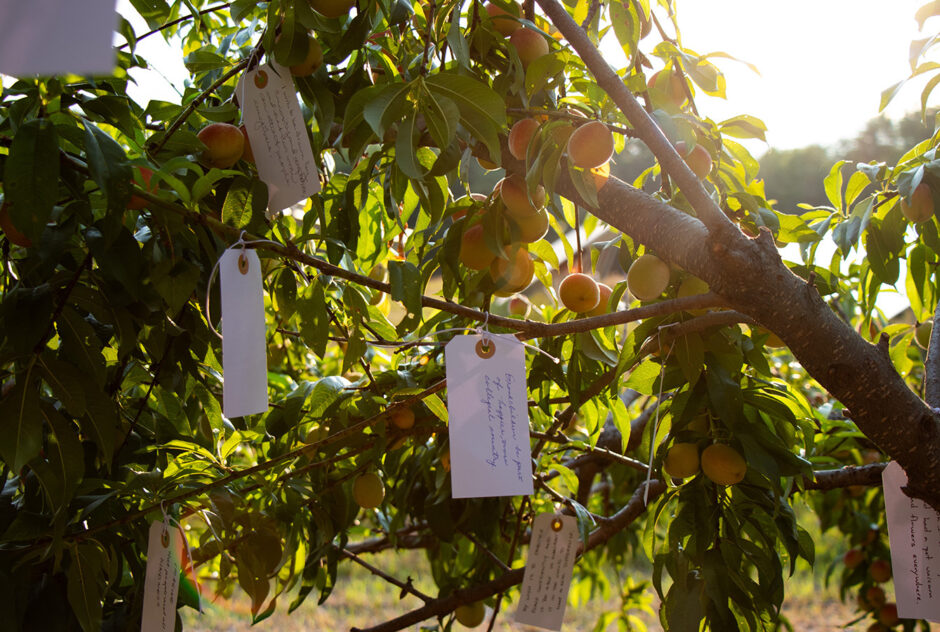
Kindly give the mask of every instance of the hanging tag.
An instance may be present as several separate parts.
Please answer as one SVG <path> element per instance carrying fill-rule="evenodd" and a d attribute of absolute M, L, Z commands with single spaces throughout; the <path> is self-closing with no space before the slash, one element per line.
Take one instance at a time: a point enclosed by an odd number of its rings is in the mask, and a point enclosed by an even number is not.
<path fill-rule="evenodd" d="M 919 619 L 940 622 L 940 513 L 919 499 L 910 498 L 901 490 L 907 483 L 907 475 L 897 462 L 892 461 L 885 469 L 882 476 L 893 575 L 898 615 L 902 618 Z"/>
<path fill-rule="evenodd" d="M 452 496 L 456 498 L 527 495 L 533 492 L 524 350 L 522 345 L 512 335 L 488 335 L 485 340 L 481 335 L 455 336 L 445 347 L 445 357 L 447 380 Z"/>
<path fill-rule="evenodd" d="M 287 68 L 266 64 L 244 75 L 239 83 L 236 94 L 240 101 L 245 126 L 260 179 L 267 185 L 269 194 L 269 210 L 276 213 L 320 191 L 318 171 L 299 104 L 292 76 Z"/>
<path fill-rule="evenodd" d="M 546 513 L 536 516 L 533 522 L 532 532 L 522 585 L 519 605 L 515 614 L 515 622 L 553 630 L 561 630 L 578 546 L 578 527 L 575 517 Z"/>
<path fill-rule="evenodd" d="M 230 248 L 223 253 L 219 266 L 222 320 L 223 412 L 229 418 L 266 412 L 268 407 L 265 316 L 260 261 L 255 251 Z"/>
<path fill-rule="evenodd" d="M 150 527 L 148 544 L 141 632 L 171 632 L 175 631 L 177 595 L 179 587 L 181 540 L 181 535 L 177 529 L 169 526 L 166 522 L 156 521 Z"/>
<path fill-rule="evenodd" d="M 115 68 L 115 55 L 111 38 L 118 23 L 115 0 L 83 0 L 79 2 L 58 0 L 0 0 L 0 72 L 17 77 L 40 75 L 81 74 L 113 75 Z"/>

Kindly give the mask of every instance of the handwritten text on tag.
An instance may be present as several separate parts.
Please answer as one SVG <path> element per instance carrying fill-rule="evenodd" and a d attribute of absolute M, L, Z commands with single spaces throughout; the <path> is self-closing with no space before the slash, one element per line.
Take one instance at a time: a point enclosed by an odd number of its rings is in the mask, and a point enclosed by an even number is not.
<path fill-rule="evenodd" d="M 509 335 L 488 335 L 488 347 L 479 335 L 455 336 L 445 347 L 445 356 L 448 390 L 448 405 L 452 492 L 454 498 L 526 495 L 533 493 L 524 350 L 517 340 Z"/>
<path fill-rule="evenodd" d="M 545 513 L 537 516 L 533 522 L 532 533 L 522 585 L 520 601 L 515 616 L 517 622 L 552 630 L 561 630 L 578 546 L 578 527 L 575 517 Z"/>
<path fill-rule="evenodd" d="M 319 176 L 291 74 L 288 69 L 268 64 L 246 74 L 242 79 L 237 91 L 242 103 L 243 119 L 260 178 L 268 186 L 270 211 L 278 212 L 320 191 Z"/>
<path fill-rule="evenodd" d="M 922 501 L 908 497 L 901 488 L 907 484 L 906 472 L 895 462 L 890 462 L 882 475 L 898 615 L 903 618 L 922 619 L 940 622 L 940 513 Z"/>
<path fill-rule="evenodd" d="M 234 248 L 224 251 L 220 261 L 220 276 L 222 320 L 223 412 L 229 418 L 266 412 L 268 407 L 267 384 L 267 367 L 263 291 L 260 261 L 256 252 Z"/>
<path fill-rule="evenodd" d="M 180 567 L 181 535 L 178 530 L 160 521 L 152 523 L 149 532 L 147 560 L 145 575 L 144 599 L 141 632 L 171 632 L 175 631 L 176 608 L 179 585 Z"/>

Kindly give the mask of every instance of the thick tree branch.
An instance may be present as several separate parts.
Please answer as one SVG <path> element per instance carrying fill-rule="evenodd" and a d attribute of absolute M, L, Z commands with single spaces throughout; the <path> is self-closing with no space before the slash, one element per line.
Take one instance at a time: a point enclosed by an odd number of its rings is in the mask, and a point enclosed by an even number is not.
<path fill-rule="evenodd" d="M 936 325 L 940 320 L 940 302 L 938 302 L 935 311 L 928 347 L 927 356 L 925 362 L 925 400 L 931 407 L 936 408 L 940 407 L 940 329 Z"/>

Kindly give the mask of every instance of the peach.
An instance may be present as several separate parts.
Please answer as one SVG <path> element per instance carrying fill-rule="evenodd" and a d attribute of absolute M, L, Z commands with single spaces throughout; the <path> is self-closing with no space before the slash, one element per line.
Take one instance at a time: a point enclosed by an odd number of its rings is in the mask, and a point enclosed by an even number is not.
<path fill-rule="evenodd" d="M 563 305 L 572 312 L 585 313 L 594 309 L 599 305 L 600 294 L 598 285 L 594 279 L 585 273 L 574 273 L 564 277 L 559 286 L 559 297 Z"/>
<path fill-rule="evenodd" d="M 531 310 L 531 304 L 524 296 L 516 295 L 509 301 L 508 308 L 510 315 L 525 318 L 528 316 Z"/>
<path fill-rule="evenodd" d="M 681 141 L 675 145 L 676 151 L 684 160 L 690 169 L 700 180 L 704 180 L 710 172 L 713 164 L 712 159 L 707 150 L 701 145 L 696 145 L 689 150 L 685 142 Z"/>
<path fill-rule="evenodd" d="M 843 555 L 843 564 L 850 569 L 854 569 L 861 565 L 864 560 L 864 553 L 858 549 L 850 549 Z"/>
<path fill-rule="evenodd" d="M 512 244 L 505 247 L 503 256 L 495 258 L 490 266 L 490 274 L 499 289 L 498 294 L 510 296 L 525 289 L 531 281 L 534 275 L 534 264 L 529 255 L 528 251 L 520 244 Z"/>
<path fill-rule="evenodd" d="M 410 408 L 407 407 L 403 408 L 397 408 L 389 413 L 389 418 L 392 424 L 398 428 L 403 430 L 407 430 L 414 426 L 415 420 L 415 412 Z"/>
<path fill-rule="evenodd" d="M 197 137 L 206 147 L 199 160 L 208 166 L 222 169 L 226 169 L 235 165 L 244 153 L 245 137 L 239 128 L 227 123 L 211 123 L 198 132 Z"/>
<path fill-rule="evenodd" d="M 515 2 L 510 3 L 511 11 L 507 11 L 500 6 L 490 2 L 485 5 L 485 9 L 490 18 L 494 27 L 499 33 L 505 37 L 509 36 L 517 30 L 522 28 L 522 24 L 515 18 L 521 17 L 522 13 L 521 6 Z"/>
<path fill-rule="evenodd" d="M 613 134 L 605 124 L 599 121 L 591 121 L 580 126 L 572 132 L 568 140 L 567 149 L 569 158 L 575 165 L 584 169 L 592 169 L 600 166 L 608 162 L 612 155 L 614 147 Z"/>
<path fill-rule="evenodd" d="M 525 118 L 516 122 L 510 130 L 508 138 L 508 148 L 511 154 L 519 160 L 525 160 L 528 146 L 539 127 L 539 122 L 532 118 Z"/>
<path fill-rule="evenodd" d="M 4 201 L 0 208 L 0 228 L 10 242 L 21 247 L 32 247 L 32 241 L 15 226 L 10 215 L 10 204 Z"/>
<path fill-rule="evenodd" d="M 701 468 L 707 478 L 720 485 L 733 485 L 743 480 L 746 474 L 747 466 L 743 456 L 731 446 L 725 444 L 715 443 L 705 448 L 701 455 Z"/>
<path fill-rule="evenodd" d="M 659 71 L 653 74 L 649 80 L 648 89 L 652 98 L 654 103 L 665 101 L 677 108 L 681 108 L 688 98 L 684 84 L 684 81 L 679 74 L 671 70 Z"/>
<path fill-rule="evenodd" d="M 693 443 L 681 442 L 673 444 L 669 449 L 666 455 L 663 465 L 663 469 L 670 477 L 683 479 L 696 475 L 700 470 L 700 460 L 697 445 Z"/>
<path fill-rule="evenodd" d="M 892 571 L 890 563 L 883 559 L 879 559 L 872 562 L 868 570 L 871 577 L 875 582 L 882 583 L 887 582 L 892 577 Z"/>
<path fill-rule="evenodd" d="M 245 142 L 244 151 L 241 159 L 252 164 L 255 164 L 255 160 L 252 149 L 246 126 L 243 123 L 239 128 L 245 138 Z"/>
<path fill-rule="evenodd" d="M 644 254 L 632 263 L 628 271 L 627 278 L 627 284 L 630 291 L 636 298 L 642 301 L 648 301 L 659 297 L 669 284 L 670 276 L 670 268 L 666 263 L 654 255 L 650 254 Z"/>
<path fill-rule="evenodd" d="M 311 75 L 322 65 L 323 59 L 322 47 L 315 37 L 311 35 L 307 39 L 308 48 L 307 53 L 303 61 L 289 67 L 291 75 L 303 77 Z"/>
<path fill-rule="evenodd" d="M 514 228 L 513 237 L 517 241 L 525 243 L 534 243 L 546 235 L 549 227 L 548 212 L 544 209 L 540 209 L 534 214 L 509 219 Z"/>
<path fill-rule="evenodd" d="M 461 244 L 458 259 L 466 266 L 475 270 L 483 270 L 489 268 L 491 264 L 497 256 L 486 244 L 485 233 L 482 224 L 477 224 L 465 230 L 461 238 Z"/>
<path fill-rule="evenodd" d="M 523 176 L 514 173 L 501 180 L 498 184 L 500 197 L 506 208 L 507 213 L 513 220 L 533 215 L 544 206 L 545 194 L 544 186 L 538 185 L 531 199 L 528 193 L 527 184 Z"/>
<path fill-rule="evenodd" d="M 921 182 L 914 190 L 909 199 L 902 197 L 900 205 L 903 215 L 910 221 L 914 223 L 921 223 L 931 218 L 934 213 L 934 203 L 931 191 L 929 185 L 925 182 Z"/>
<path fill-rule="evenodd" d="M 140 179 L 143 183 L 143 188 L 149 192 L 154 192 L 155 188 L 150 187 L 150 183 L 153 172 L 151 169 L 147 167 L 137 166 L 136 168 L 140 175 Z M 143 210 L 147 205 L 147 201 L 136 195 L 132 195 L 127 207 L 130 210 Z"/>
<path fill-rule="evenodd" d="M 603 283 L 598 283 L 599 295 L 599 301 L 596 307 L 585 314 L 590 317 L 603 315 L 609 312 L 609 303 L 612 290 L 609 286 Z"/>
<path fill-rule="evenodd" d="M 530 28 L 524 27 L 518 29 L 511 34 L 510 39 L 510 44 L 515 48 L 524 68 L 527 68 L 531 62 L 540 57 L 549 53 L 549 47 L 548 42 L 541 33 Z"/>

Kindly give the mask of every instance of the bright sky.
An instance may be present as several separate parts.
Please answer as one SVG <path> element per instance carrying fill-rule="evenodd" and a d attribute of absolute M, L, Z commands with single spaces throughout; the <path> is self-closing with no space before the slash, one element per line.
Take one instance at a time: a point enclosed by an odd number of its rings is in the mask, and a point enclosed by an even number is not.
<path fill-rule="evenodd" d="M 908 51 L 910 40 L 925 36 L 918 32 L 914 12 L 925 0 L 789 0 L 785 2 L 762 0 L 677 0 L 684 46 L 701 54 L 722 51 L 758 66 L 758 76 L 745 65 L 729 60 L 715 60 L 727 77 L 727 100 L 704 97 L 697 99 L 702 113 L 718 121 L 743 112 L 759 117 L 768 125 L 768 143 L 775 148 L 794 148 L 816 143 L 827 145 L 855 136 L 869 119 L 877 115 L 881 91 L 909 74 Z M 177 82 L 186 74 L 178 53 L 169 55 L 155 52 L 167 50 L 159 36 L 143 41 L 140 52 L 166 76 Z M 908 84 L 885 111 L 888 116 L 895 118 L 920 107 L 920 92 L 925 82 L 916 80 Z M 173 94 L 166 81 L 149 73 L 146 80 L 141 77 L 143 93 L 173 100 Z M 762 143 L 748 144 L 753 154 L 760 156 L 768 146 Z M 128 18 L 133 12 L 126 0 L 119 1 L 119 10 Z M 940 27 L 940 18 L 933 18 L 926 23 L 926 32 Z M 940 87 L 930 102 L 940 105 Z"/>
<path fill-rule="evenodd" d="M 785 2 L 762 0 L 676 0 L 684 46 L 702 54 L 719 50 L 758 66 L 760 77 L 744 65 L 728 60 L 715 60 L 727 77 L 727 102 L 711 98 L 699 109 L 717 121 L 740 113 L 753 114 L 767 123 L 769 145 L 778 148 L 794 148 L 816 143 L 825 145 L 855 136 L 869 119 L 877 115 L 882 90 L 909 75 L 909 41 L 927 36 L 919 32 L 913 14 L 927 0 L 789 0 Z M 920 108 L 920 92 L 925 82 L 915 80 L 907 84 L 885 111 L 893 119 Z M 932 18 L 925 23 L 925 34 L 939 27 L 940 18 Z M 940 89 L 931 96 L 930 104 L 940 104 Z M 756 154 L 763 153 L 758 147 L 751 147 Z"/>

